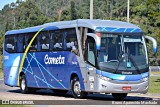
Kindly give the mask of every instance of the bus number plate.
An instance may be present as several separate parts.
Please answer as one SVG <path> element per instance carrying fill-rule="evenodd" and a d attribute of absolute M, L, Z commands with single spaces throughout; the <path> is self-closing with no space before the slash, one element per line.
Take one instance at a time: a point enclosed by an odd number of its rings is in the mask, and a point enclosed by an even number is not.
<path fill-rule="evenodd" d="M 124 86 L 123 85 L 122 90 L 131 90 L 131 86 Z"/>

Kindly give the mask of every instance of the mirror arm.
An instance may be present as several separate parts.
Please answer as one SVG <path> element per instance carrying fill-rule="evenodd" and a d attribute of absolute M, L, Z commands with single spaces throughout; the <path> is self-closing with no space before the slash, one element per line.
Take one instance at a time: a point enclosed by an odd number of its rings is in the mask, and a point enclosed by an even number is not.
<path fill-rule="evenodd" d="M 100 50 L 101 40 L 102 39 L 95 34 L 93 33 L 87 33 L 86 35 L 94 38 L 95 42 L 96 42 L 96 46 L 97 50 Z"/>
<path fill-rule="evenodd" d="M 156 53 L 157 53 L 158 47 L 156 39 L 154 39 L 154 38 L 149 36 L 145 36 L 145 38 L 151 41 L 152 41 L 153 45 L 153 52 Z"/>

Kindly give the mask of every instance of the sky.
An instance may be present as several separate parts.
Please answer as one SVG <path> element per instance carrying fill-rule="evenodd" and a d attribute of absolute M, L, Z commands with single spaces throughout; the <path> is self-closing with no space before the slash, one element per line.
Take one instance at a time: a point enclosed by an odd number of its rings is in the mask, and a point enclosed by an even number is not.
<path fill-rule="evenodd" d="M 3 10 L 1 9 L 5 6 L 3 5 L 9 4 L 13 2 L 16 2 L 18 0 L 0 0 L 0 10 Z"/>

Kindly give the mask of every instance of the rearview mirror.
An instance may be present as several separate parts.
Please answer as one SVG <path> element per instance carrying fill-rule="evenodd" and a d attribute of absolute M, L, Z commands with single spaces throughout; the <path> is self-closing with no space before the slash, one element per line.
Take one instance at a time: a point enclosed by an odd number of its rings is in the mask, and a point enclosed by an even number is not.
<path fill-rule="evenodd" d="M 101 40 L 101 38 L 95 34 L 93 33 L 87 33 L 86 35 L 94 38 L 94 39 L 96 43 L 96 49 L 99 50 L 100 50 Z"/>
<path fill-rule="evenodd" d="M 149 36 L 145 36 L 146 40 L 147 43 L 148 40 L 152 41 L 153 45 L 153 50 L 154 54 L 156 54 L 158 49 L 158 47 L 156 39 L 154 39 L 154 38 Z"/>

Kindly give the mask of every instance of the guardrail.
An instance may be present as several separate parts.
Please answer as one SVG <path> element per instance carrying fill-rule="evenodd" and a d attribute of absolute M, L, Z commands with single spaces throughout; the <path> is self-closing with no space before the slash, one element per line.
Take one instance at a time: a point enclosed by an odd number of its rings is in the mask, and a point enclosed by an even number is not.
<path fill-rule="evenodd" d="M 149 67 L 150 71 L 151 72 L 160 72 L 160 66 L 151 66 Z"/>

